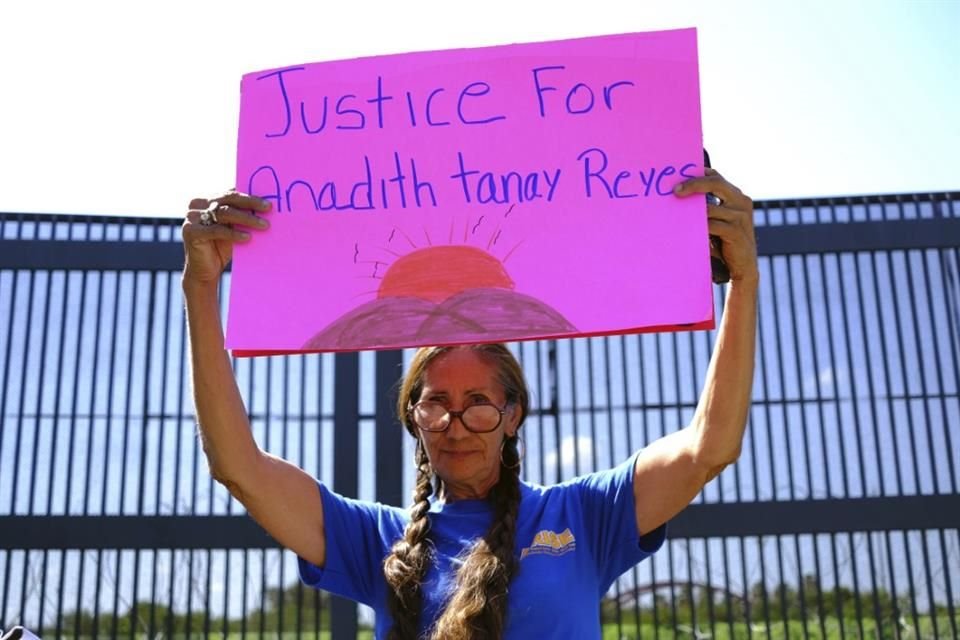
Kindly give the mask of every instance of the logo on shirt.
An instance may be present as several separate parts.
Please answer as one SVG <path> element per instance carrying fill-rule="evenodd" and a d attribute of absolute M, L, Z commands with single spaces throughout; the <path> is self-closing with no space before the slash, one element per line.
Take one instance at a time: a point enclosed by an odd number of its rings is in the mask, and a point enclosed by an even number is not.
<path fill-rule="evenodd" d="M 536 534 L 532 543 L 529 547 L 522 549 L 521 554 L 521 560 L 529 555 L 542 554 L 547 554 L 557 556 L 563 555 L 574 550 L 576 545 L 575 538 L 568 527 L 563 532 L 559 533 L 548 530 L 542 530 Z"/>

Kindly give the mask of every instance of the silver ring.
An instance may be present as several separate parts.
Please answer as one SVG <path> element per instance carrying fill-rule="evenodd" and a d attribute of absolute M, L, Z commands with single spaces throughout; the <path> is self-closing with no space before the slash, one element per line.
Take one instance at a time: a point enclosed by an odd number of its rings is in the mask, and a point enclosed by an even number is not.
<path fill-rule="evenodd" d="M 199 221 L 202 226 L 210 226 L 218 223 L 216 212 L 220 205 L 217 201 L 212 201 L 208 206 L 200 215 Z"/>

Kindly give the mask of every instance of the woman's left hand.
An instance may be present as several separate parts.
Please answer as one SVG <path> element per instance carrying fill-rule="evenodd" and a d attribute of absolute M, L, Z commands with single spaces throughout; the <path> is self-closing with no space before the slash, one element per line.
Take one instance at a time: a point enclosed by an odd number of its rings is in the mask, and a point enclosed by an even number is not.
<path fill-rule="evenodd" d="M 718 237 L 722 242 L 719 250 L 711 242 L 711 254 L 720 258 L 727 265 L 732 282 L 742 281 L 749 282 L 758 280 L 757 254 L 753 220 L 753 201 L 734 185 L 730 183 L 714 169 L 705 168 L 705 176 L 690 179 L 677 185 L 674 189 L 675 195 L 682 197 L 698 194 L 712 193 L 720 199 L 720 204 L 708 204 L 708 226 L 710 235 Z"/>

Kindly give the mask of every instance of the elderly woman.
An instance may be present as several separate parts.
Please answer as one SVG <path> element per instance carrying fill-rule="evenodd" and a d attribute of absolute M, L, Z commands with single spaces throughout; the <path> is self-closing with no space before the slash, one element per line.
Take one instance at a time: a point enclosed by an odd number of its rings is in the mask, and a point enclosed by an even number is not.
<path fill-rule="evenodd" d="M 416 443 L 417 481 L 411 510 L 339 497 L 295 465 L 258 449 L 223 345 L 216 288 L 236 242 L 249 241 L 250 231 L 267 229 L 267 203 L 236 191 L 217 198 L 215 211 L 206 198 L 193 200 L 183 228 L 186 261 L 183 278 L 189 326 L 195 401 L 202 440 L 212 474 L 276 540 L 299 555 L 301 578 L 308 584 L 366 603 L 377 611 L 377 638 L 600 638 L 599 601 L 616 577 L 657 549 L 664 540 L 664 527 L 715 475 L 738 458 L 747 417 L 753 371 L 758 277 L 751 200 L 712 169 L 677 186 L 677 198 L 713 193 L 722 200 L 708 206 L 709 232 L 721 240 L 722 256 L 732 278 L 703 393 L 691 424 L 652 443 L 616 467 L 547 488 L 520 481 L 519 433 L 528 410 L 528 392 L 518 363 L 503 345 L 419 349 L 401 386 L 397 413 Z"/>

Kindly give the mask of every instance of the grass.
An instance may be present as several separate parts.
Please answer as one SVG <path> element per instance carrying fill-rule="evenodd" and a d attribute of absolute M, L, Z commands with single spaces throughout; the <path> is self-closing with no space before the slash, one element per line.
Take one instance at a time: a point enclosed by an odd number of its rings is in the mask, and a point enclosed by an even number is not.
<path fill-rule="evenodd" d="M 744 622 L 735 622 L 732 627 L 725 622 L 718 621 L 715 625 L 716 636 L 710 636 L 709 624 L 699 626 L 700 636 L 695 635 L 690 627 L 681 625 L 676 629 L 663 625 L 656 629 L 653 624 L 641 623 L 638 629 L 635 623 L 625 621 L 619 629 L 616 624 L 608 623 L 603 626 L 602 640 L 637 640 L 641 639 L 676 640 L 689 640 L 695 638 L 715 640 L 739 640 L 767 638 L 767 629 L 763 623 L 753 624 L 751 630 Z M 796 639 L 823 640 L 841 640 L 840 626 L 837 618 L 829 617 L 824 620 L 825 636 L 821 632 L 821 625 L 817 619 L 808 620 L 805 633 L 802 621 L 790 620 L 785 627 L 783 621 L 771 621 L 769 638 L 776 640 Z M 935 636 L 933 630 L 933 619 L 929 616 L 920 616 L 918 630 L 913 629 L 911 621 L 906 621 L 907 627 L 901 630 L 901 639 L 918 640 L 952 637 L 952 629 L 948 616 L 938 616 L 937 623 L 939 634 Z M 884 624 L 880 634 L 876 634 L 876 622 L 870 618 L 863 618 L 862 623 L 864 635 L 860 636 L 860 626 L 855 618 L 844 620 L 844 639 L 849 640 L 885 638 L 896 639 L 892 624 Z M 318 635 L 311 631 L 302 633 L 266 631 L 264 637 L 273 640 L 331 640 L 330 631 L 322 630 Z M 136 640 L 186 640 L 188 635 L 180 633 L 168 638 L 158 635 L 151 639 L 141 633 L 134 636 Z M 373 640 L 373 631 L 369 629 L 359 629 L 357 640 Z M 225 636 L 226 640 L 242 640 L 243 636 L 237 631 Z M 259 633 L 256 629 L 245 634 L 247 640 L 259 639 Z M 43 635 L 45 640 L 56 640 L 52 633 Z M 202 637 L 202 632 L 191 634 L 192 639 Z M 956 628 L 960 630 L 960 615 L 955 620 Z M 223 638 L 218 632 L 212 632 L 210 637 Z M 80 635 L 81 640 L 94 640 L 89 636 Z M 74 635 L 63 635 L 63 640 L 72 639 Z"/>
<path fill-rule="evenodd" d="M 688 626 L 680 626 L 676 629 L 662 625 L 656 631 L 653 624 L 641 624 L 639 628 L 633 623 L 624 623 L 619 630 L 615 624 L 604 625 L 602 640 L 636 640 L 640 639 L 677 640 L 698 638 L 714 640 L 745 640 L 749 638 L 768 638 L 766 625 L 754 623 L 750 629 L 745 622 L 736 622 L 731 626 L 725 622 L 717 621 L 714 627 L 716 634 L 711 637 L 709 623 L 699 625 L 699 636 Z M 827 617 L 823 623 L 824 636 L 818 619 L 808 619 L 805 632 L 802 621 L 792 620 L 785 625 L 783 621 L 771 621 L 769 638 L 773 640 L 799 639 L 820 640 L 840 640 L 842 636 L 846 640 L 896 639 L 895 630 L 891 623 L 885 623 L 877 634 L 877 623 L 871 618 L 862 618 L 863 636 L 860 635 L 860 625 L 856 619 L 848 619 L 843 621 L 843 636 L 837 618 Z M 912 622 L 907 622 L 907 629 L 902 627 L 900 637 L 915 640 L 953 637 L 949 617 L 940 615 L 937 619 L 938 634 L 934 636 L 933 619 L 929 616 L 921 616 L 918 620 L 919 632 L 913 628 Z M 960 631 L 960 615 L 955 620 L 956 627 Z"/>

